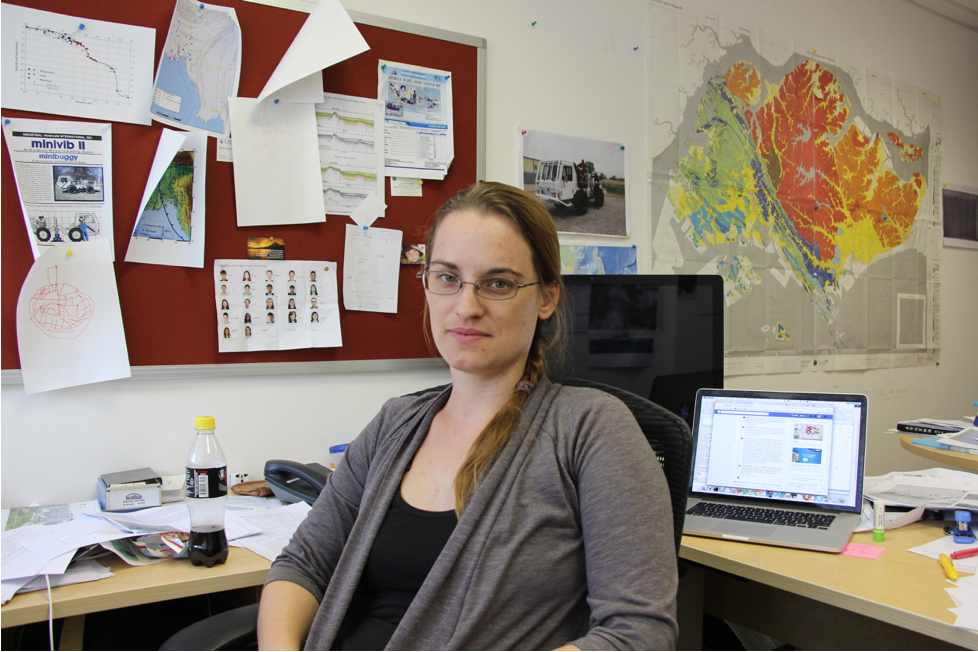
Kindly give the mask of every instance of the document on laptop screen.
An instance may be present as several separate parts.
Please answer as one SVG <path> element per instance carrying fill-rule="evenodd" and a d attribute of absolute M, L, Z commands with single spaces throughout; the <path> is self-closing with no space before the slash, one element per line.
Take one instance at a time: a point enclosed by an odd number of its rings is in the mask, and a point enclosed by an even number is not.
<path fill-rule="evenodd" d="M 705 396 L 702 400 L 692 487 L 694 492 L 734 495 L 854 507 L 857 491 L 860 409 L 858 404 L 843 402 Z"/>

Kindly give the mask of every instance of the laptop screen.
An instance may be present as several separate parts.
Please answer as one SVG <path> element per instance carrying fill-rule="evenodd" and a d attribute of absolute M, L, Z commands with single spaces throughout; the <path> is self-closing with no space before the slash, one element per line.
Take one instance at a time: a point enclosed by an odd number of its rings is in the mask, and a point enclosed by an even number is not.
<path fill-rule="evenodd" d="M 773 392 L 704 389 L 698 392 L 694 425 L 695 447 L 690 489 L 694 493 L 800 503 L 846 511 L 861 510 L 866 424 L 866 397 L 858 395 Z"/>

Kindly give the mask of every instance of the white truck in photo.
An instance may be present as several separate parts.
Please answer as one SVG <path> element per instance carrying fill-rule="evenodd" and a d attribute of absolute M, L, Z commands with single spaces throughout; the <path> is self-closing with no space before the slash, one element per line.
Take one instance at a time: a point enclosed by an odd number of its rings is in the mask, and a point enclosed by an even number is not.
<path fill-rule="evenodd" d="M 547 160 L 540 161 L 536 176 L 536 198 L 567 208 L 572 208 L 577 215 L 583 215 L 587 213 L 590 203 L 593 202 L 595 208 L 601 208 L 604 203 L 604 192 L 594 173 L 588 171 L 588 164 L 583 161 L 577 164 L 562 160 Z"/>

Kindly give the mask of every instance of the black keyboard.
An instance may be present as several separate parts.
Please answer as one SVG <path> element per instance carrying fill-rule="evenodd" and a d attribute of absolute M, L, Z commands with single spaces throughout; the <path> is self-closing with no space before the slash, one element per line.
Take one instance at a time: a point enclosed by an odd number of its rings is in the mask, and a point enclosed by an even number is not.
<path fill-rule="evenodd" d="M 705 502 L 701 501 L 687 510 L 686 514 L 693 515 L 778 525 L 827 530 L 835 519 L 835 515 L 777 509 L 753 507 Z"/>

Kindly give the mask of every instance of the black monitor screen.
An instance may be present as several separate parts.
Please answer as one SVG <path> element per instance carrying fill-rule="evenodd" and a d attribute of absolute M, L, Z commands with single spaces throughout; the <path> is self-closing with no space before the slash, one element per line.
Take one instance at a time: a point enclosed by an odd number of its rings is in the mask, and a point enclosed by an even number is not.
<path fill-rule="evenodd" d="M 691 424 L 696 391 L 701 387 L 723 388 L 723 302 L 721 277 L 711 275 L 573 275 L 563 277 L 569 303 L 566 348 L 552 350 L 548 355 L 548 370 L 552 378 L 580 378 L 612 385 L 650 399 L 684 418 Z"/>

